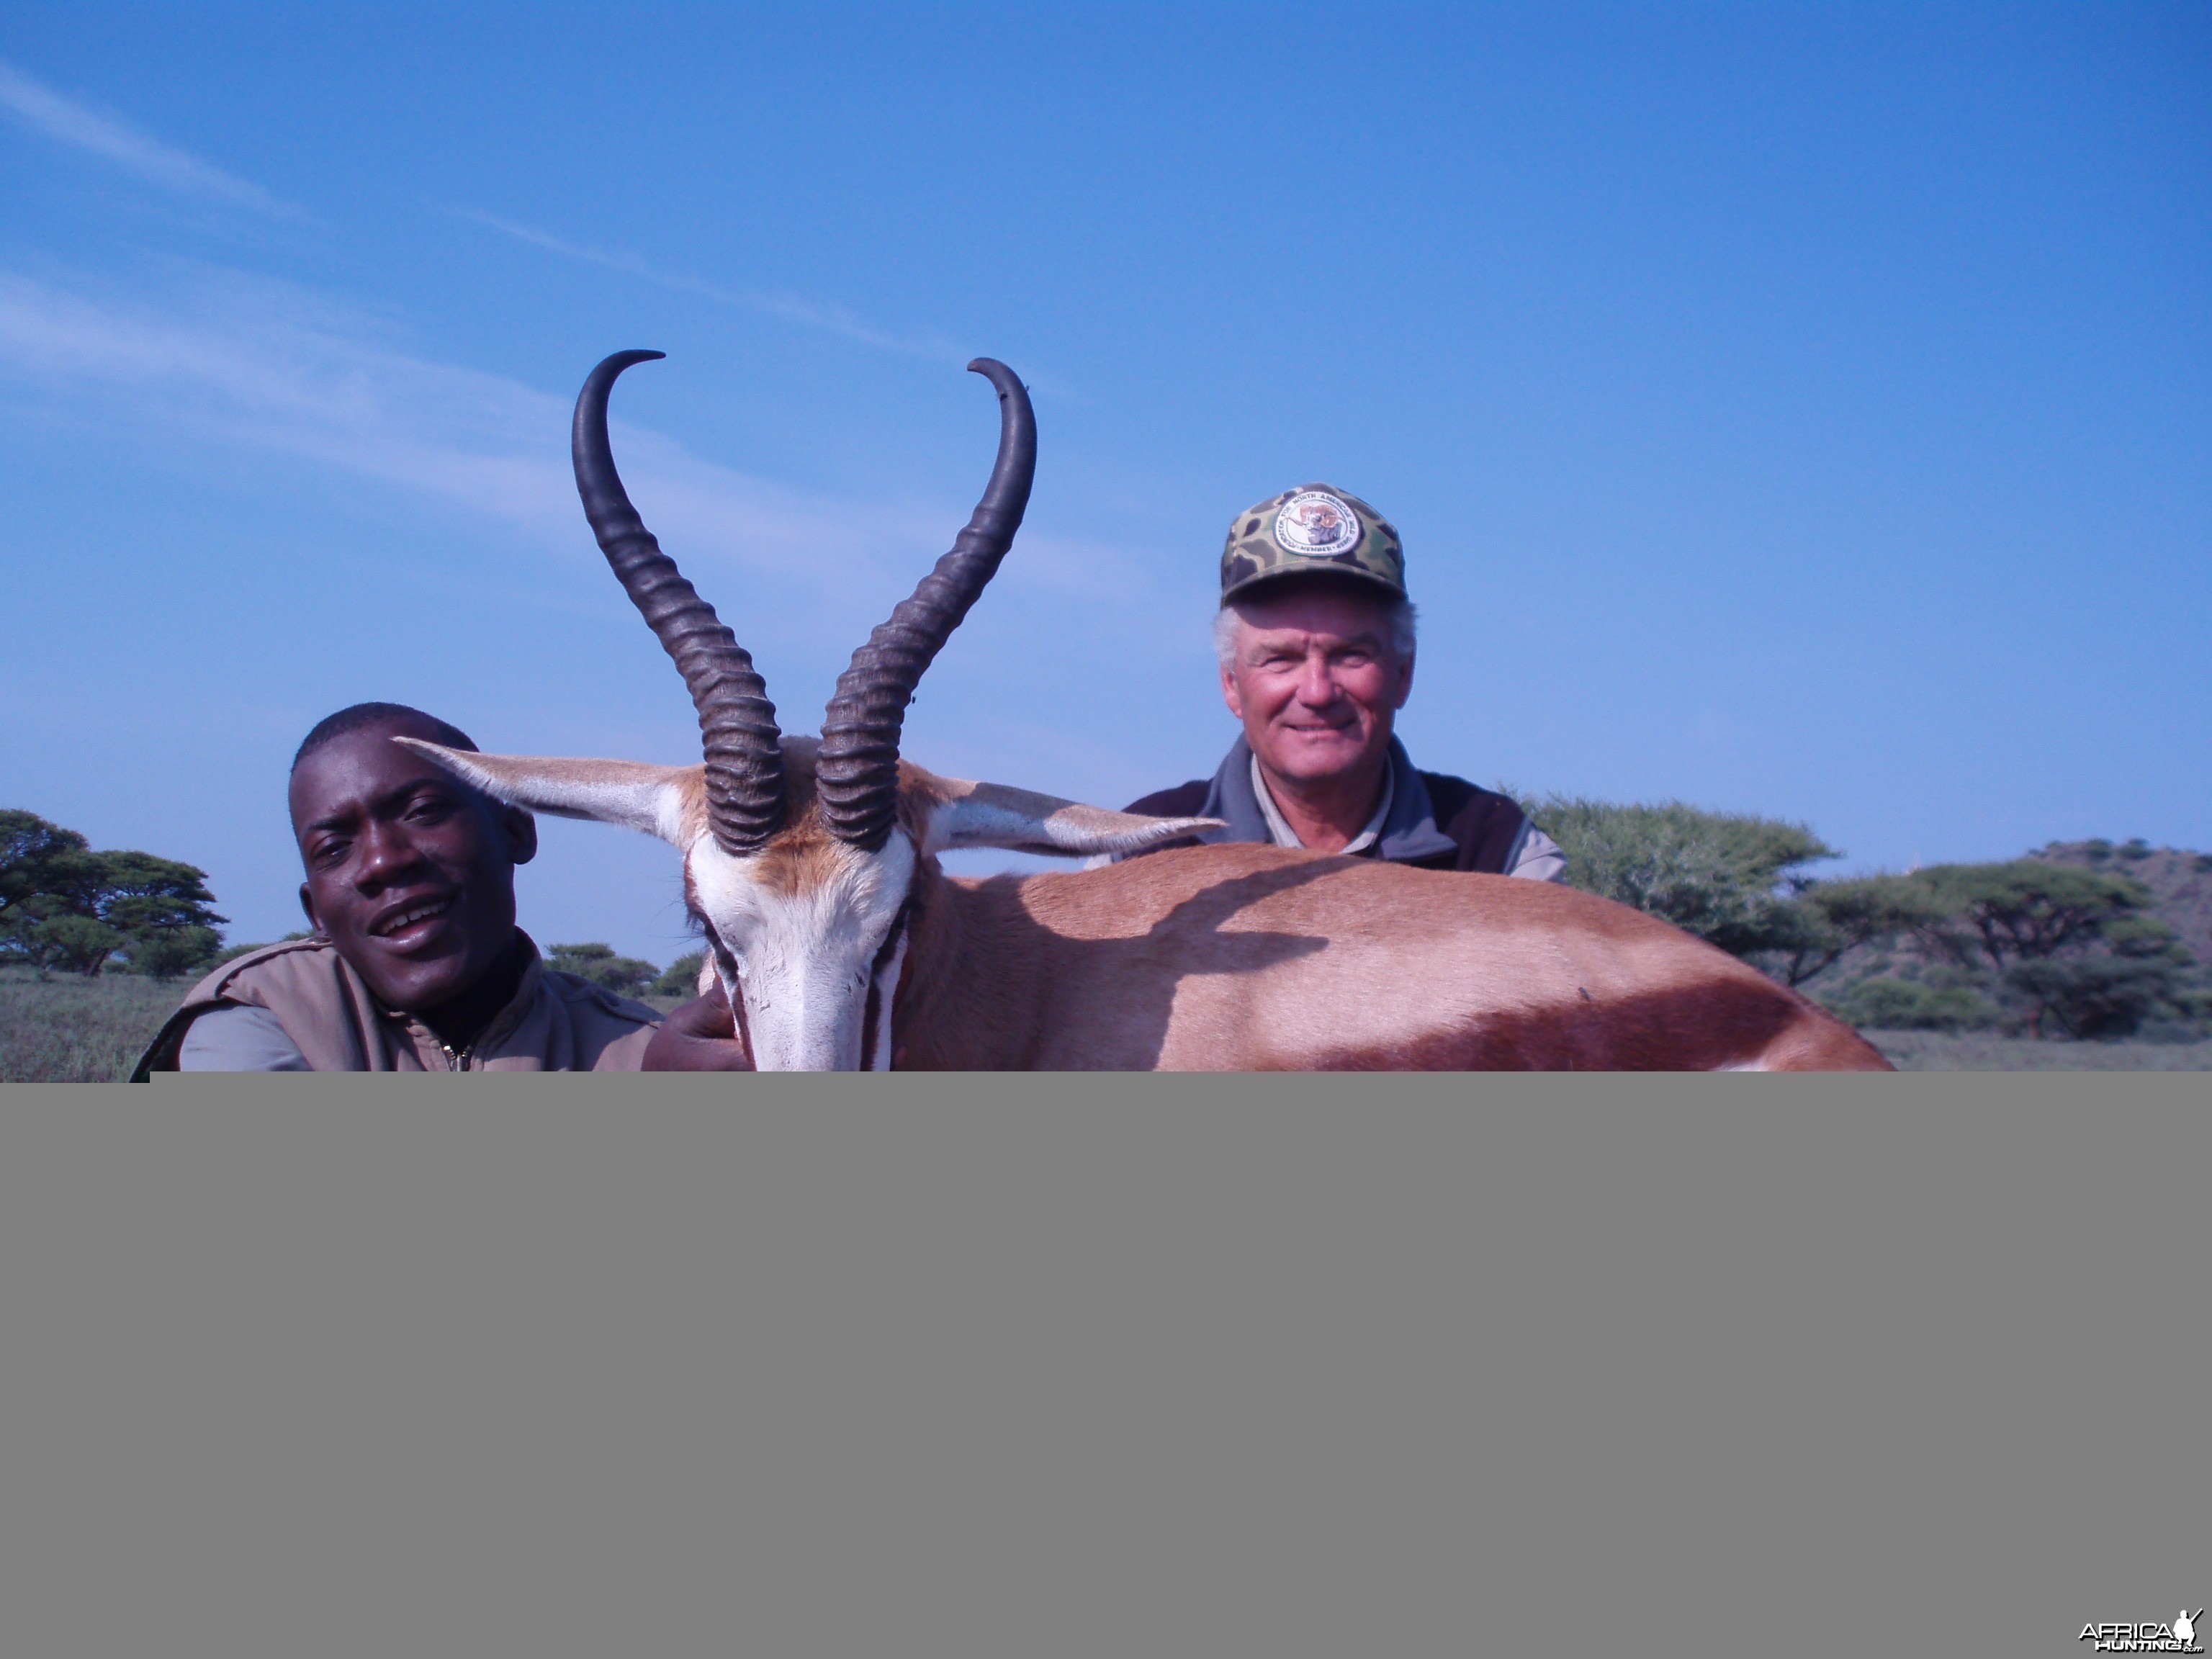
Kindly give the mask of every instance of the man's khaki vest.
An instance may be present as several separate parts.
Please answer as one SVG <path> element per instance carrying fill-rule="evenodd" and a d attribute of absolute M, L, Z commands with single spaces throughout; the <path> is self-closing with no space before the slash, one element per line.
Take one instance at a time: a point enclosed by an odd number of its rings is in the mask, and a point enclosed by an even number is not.
<path fill-rule="evenodd" d="M 276 945 L 227 963 L 194 988 L 140 1060 L 132 1080 L 142 1081 L 153 1071 L 175 1071 L 184 1036 L 195 1018 L 219 1006 L 241 1005 L 268 1009 L 316 1072 L 533 1071 L 638 1071 L 659 1014 L 569 974 L 546 969 L 528 937 L 517 932 L 529 958 L 517 992 L 465 1054 L 452 1054 L 422 1021 L 382 1008 L 361 977 L 325 940 L 311 939 Z"/>

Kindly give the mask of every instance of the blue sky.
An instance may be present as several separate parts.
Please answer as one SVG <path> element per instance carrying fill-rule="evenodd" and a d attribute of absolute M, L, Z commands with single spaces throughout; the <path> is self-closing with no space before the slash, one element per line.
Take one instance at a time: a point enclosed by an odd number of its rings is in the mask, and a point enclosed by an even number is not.
<path fill-rule="evenodd" d="M 957 530 L 989 468 L 995 410 L 968 356 L 1000 356 L 1035 385 L 1042 456 L 1030 520 L 999 580 L 922 685 L 906 750 L 925 765 L 1110 804 L 1210 770 L 1230 738 L 1206 642 L 1221 534 L 1245 503 L 1316 477 L 1372 500 L 1401 528 L 1425 635 L 1406 738 L 1422 765 L 1526 788 L 1747 810 L 1808 822 L 1861 869 L 1993 857 L 2092 834 L 2212 848 L 2206 646 L 2212 622 L 2212 8 L 2181 7 L 696 8 L 140 7 L 14 3 L 0 16 L 0 479 L 9 509 L 0 691 L 0 803 L 204 866 L 241 940 L 295 925 L 282 775 L 298 736 L 330 708 L 376 696 L 429 707 L 495 750 L 692 760 L 696 731 L 680 684 L 604 569 L 567 477 L 567 411 L 590 364 L 618 347 L 665 349 L 617 392 L 617 452 L 646 518 L 761 662 L 787 729 L 812 730 L 842 661 Z M 672 854 L 611 830 L 550 822 L 522 907 L 540 942 L 596 937 L 664 963 L 685 947 Z"/>

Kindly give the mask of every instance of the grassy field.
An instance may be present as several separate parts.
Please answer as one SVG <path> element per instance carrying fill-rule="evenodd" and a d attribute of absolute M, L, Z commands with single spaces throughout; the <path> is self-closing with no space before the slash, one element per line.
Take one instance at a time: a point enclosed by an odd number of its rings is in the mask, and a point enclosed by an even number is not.
<path fill-rule="evenodd" d="M 2212 1042 L 2182 1043 L 2040 1042 L 1976 1033 L 1949 1035 L 1935 1031 L 1868 1031 L 1863 1032 L 1900 1071 L 2212 1071 Z"/>
<path fill-rule="evenodd" d="M 0 969 L 0 1082 L 125 1081 L 145 1047 L 182 999 L 191 981 L 161 981 L 118 974 L 89 980 L 58 972 L 42 984 L 27 969 Z M 677 1000 L 647 996 L 640 1000 L 664 1012 L 679 1005 Z"/>
<path fill-rule="evenodd" d="M 0 1082 L 64 1081 L 122 1081 L 188 988 L 185 981 L 159 981 L 123 975 L 89 979 L 59 973 L 43 984 L 27 972 L 11 969 L 0 973 Z"/>
<path fill-rule="evenodd" d="M 185 981 L 155 981 L 120 975 L 90 981 L 61 974 L 45 984 L 22 970 L 0 970 L 0 1082 L 122 1080 L 186 989 Z M 1917 1031 L 1867 1033 L 1894 1065 L 1906 1071 L 2066 1071 L 2113 1070 L 2212 1071 L 2212 1043 L 2045 1042 L 1975 1035 L 1952 1036 Z M 677 1004 L 664 998 L 645 1000 L 665 1012 Z"/>

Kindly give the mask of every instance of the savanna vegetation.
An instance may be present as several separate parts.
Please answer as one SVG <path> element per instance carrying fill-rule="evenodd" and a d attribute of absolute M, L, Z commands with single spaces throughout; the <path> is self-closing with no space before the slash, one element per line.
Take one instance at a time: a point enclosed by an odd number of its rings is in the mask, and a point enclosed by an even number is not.
<path fill-rule="evenodd" d="M 222 946 L 219 928 L 228 919 L 215 913 L 203 870 L 137 851 L 94 851 L 84 836 L 22 810 L 0 809 L 0 963 L 24 963 L 42 975 L 56 970 L 95 978 L 110 970 L 157 978 L 174 978 L 212 963 Z"/>
<path fill-rule="evenodd" d="M 1567 854 L 1572 884 L 1661 915 L 1802 990 L 1863 1029 L 2027 1039 L 2197 1043 L 2212 1038 L 2212 984 L 2197 955 L 2212 915 L 2212 855 L 2100 842 L 2059 845 L 2010 862 L 1931 866 L 1907 872 L 1822 880 L 1808 866 L 1842 856 L 1804 825 L 1671 804 L 1630 806 L 1553 795 L 1524 804 Z"/>
<path fill-rule="evenodd" d="M 619 994 L 653 1002 L 682 1002 L 694 997 L 704 952 L 691 952 L 679 957 L 665 970 L 645 960 L 619 956 L 608 944 L 596 943 L 553 945 L 545 954 L 549 966 L 576 975 Z"/>
<path fill-rule="evenodd" d="M 2051 846 L 2021 860 L 1830 879 L 1814 868 L 1843 856 L 1804 824 L 1671 804 L 1629 805 L 1553 794 L 1523 803 L 1568 854 L 1573 884 L 1666 918 L 1812 996 L 1866 1031 L 1905 1069 L 2212 1069 L 2212 983 L 2201 963 L 2212 956 L 2212 855 L 2099 841 Z M 86 837 L 22 810 L 0 811 L 0 1081 L 120 1079 L 194 977 L 258 945 L 225 945 L 203 871 L 143 852 L 95 852 Z M 589 941 L 548 947 L 549 964 L 664 1009 L 690 998 L 703 958 L 694 951 L 664 968 Z"/>

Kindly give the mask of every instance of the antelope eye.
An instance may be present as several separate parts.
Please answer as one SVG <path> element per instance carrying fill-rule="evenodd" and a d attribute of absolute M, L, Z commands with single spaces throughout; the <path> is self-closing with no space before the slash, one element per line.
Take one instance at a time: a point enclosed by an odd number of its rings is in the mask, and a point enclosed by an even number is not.
<path fill-rule="evenodd" d="M 711 923 L 696 911 L 692 911 L 691 919 L 697 927 L 708 950 L 719 965 L 743 979 L 745 974 L 744 960 L 729 947 Z"/>

